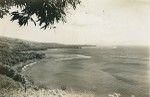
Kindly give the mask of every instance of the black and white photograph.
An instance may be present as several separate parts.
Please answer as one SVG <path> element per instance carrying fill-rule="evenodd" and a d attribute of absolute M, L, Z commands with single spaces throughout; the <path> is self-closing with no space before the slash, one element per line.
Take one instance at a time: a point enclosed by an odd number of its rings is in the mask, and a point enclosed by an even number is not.
<path fill-rule="evenodd" d="M 0 0 L 0 97 L 150 97 L 150 23 L 150 0 Z"/>

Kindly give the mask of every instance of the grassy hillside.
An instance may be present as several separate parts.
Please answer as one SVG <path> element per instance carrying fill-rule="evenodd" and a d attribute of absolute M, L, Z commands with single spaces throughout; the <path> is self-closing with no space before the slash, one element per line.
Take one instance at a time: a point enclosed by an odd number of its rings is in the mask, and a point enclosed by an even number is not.
<path fill-rule="evenodd" d="M 43 50 L 55 48 L 77 48 L 88 47 L 92 45 L 67 45 L 56 43 L 47 43 L 37 42 L 33 42 L 25 40 L 11 38 L 5 37 L 0 36 L 0 49 L 2 48 L 6 48 L 8 49 L 9 47 L 9 50 L 20 51 L 24 51 L 35 50 L 33 51 L 38 50 Z"/>
<path fill-rule="evenodd" d="M 21 51 L 36 50 L 43 50 L 49 48 L 59 47 L 63 47 L 65 45 L 54 43 L 48 43 L 34 42 L 24 40 L 11 38 L 5 37 L 0 36 L 0 48 L 8 48 L 9 46 L 9 50 Z"/>
<path fill-rule="evenodd" d="M 13 79 L 16 81 L 23 83 L 24 83 L 24 77 L 17 72 L 21 72 L 18 70 L 23 66 L 18 66 L 20 62 L 21 63 L 25 63 L 31 60 L 41 59 L 45 57 L 45 55 L 46 54 L 37 52 L 37 51 L 42 50 L 44 50 L 56 48 L 74 48 L 76 49 L 81 48 L 87 46 L 85 45 L 66 45 L 54 43 L 48 43 L 34 42 L 18 39 L 11 38 L 5 37 L 0 36 L 0 74 L 4 75 Z M 15 67 L 16 69 L 13 68 Z"/>
<path fill-rule="evenodd" d="M 18 72 L 16 67 L 15 71 L 13 68 L 15 65 L 19 65 L 20 62 L 21 63 L 25 63 L 30 60 L 37 59 L 41 59 L 45 57 L 45 54 L 43 53 L 39 53 L 34 50 L 41 50 L 42 47 L 40 43 L 32 42 L 16 39 L 9 38 L 5 37 L 0 37 L 0 88 L 5 88 L 7 89 L 8 87 L 12 88 L 16 88 L 16 86 L 19 86 L 15 83 L 17 82 L 24 83 L 25 77 Z M 30 51 L 31 51 L 32 49 L 32 52 L 27 52 Z M 17 66 L 19 67 L 21 66 Z"/>
<path fill-rule="evenodd" d="M 88 47 L 91 45 L 67 45 L 55 43 L 49 43 L 33 42 L 24 40 L 9 38 L 0 36 L 0 63 L 7 65 L 12 66 L 20 62 L 26 62 L 27 60 L 36 59 L 40 59 L 44 57 L 44 54 L 37 53 L 36 51 L 41 50 L 51 49 L 56 48 L 73 48 L 78 49 L 84 47 Z M 27 52 L 30 51 L 32 52 Z"/>
<path fill-rule="evenodd" d="M 40 48 L 33 46 L 38 44 L 30 42 L 17 39 L 13 39 L 4 37 L 0 37 L 0 63 L 5 65 L 14 66 L 14 65 L 19 63 L 20 62 L 26 62 L 28 60 L 36 59 L 40 59 L 44 57 L 44 54 L 35 52 L 26 52 L 28 51 L 36 49 L 37 50 L 41 50 L 41 46 L 39 44 L 39 47 Z"/>
<path fill-rule="evenodd" d="M 20 83 L 15 81 L 9 77 L 8 77 L 4 75 L 0 74 L 0 93 L 1 95 L 1 90 L 4 89 L 10 90 L 11 89 L 20 89 L 22 87 Z"/>

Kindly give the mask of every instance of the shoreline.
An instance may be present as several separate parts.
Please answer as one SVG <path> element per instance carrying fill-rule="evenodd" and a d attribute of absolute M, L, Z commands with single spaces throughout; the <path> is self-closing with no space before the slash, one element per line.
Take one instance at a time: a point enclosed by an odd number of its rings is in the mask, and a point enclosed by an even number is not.
<path fill-rule="evenodd" d="M 32 62 L 25 65 L 21 68 L 21 73 L 26 71 L 26 69 L 32 66 L 38 62 L 36 61 L 34 62 Z"/>
<path fill-rule="evenodd" d="M 32 66 L 33 66 L 39 61 L 37 60 L 28 60 L 30 61 L 19 63 L 21 64 L 20 67 L 18 63 L 18 67 L 17 65 L 15 69 L 17 70 L 19 67 L 19 70 L 22 70 L 19 72 L 17 71 L 18 74 L 22 75 L 22 77 L 26 80 L 24 85 L 22 82 L 17 81 L 22 84 L 20 85 L 23 86 L 18 89 L 13 88 L 8 90 L 4 88 L 5 89 L 1 89 L 1 93 L 0 96 L 5 97 L 9 97 L 7 96 L 14 97 L 95 97 L 94 93 L 93 93 L 89 91 L 84 92 L 72 90 L 68 91 L 67 90 L 55 89 L 47 89 L 38 87 L 31 83 L 27 76 L 25 76 L 23 72 L 27 72 L 25 71 Z M 7 76 L 10 78 L 12 77 Z M 13 80 L 16 82 L 14 79 Z"/>
<path fill-rule="evenodd" d="M 14 83 L 16 83 L 14 82 L 20 83 L 21 86 L 20 89 L 24 89 L 25 88 L 25 84 L 27 88 L 31 88 L 35 89 L 34 88 L 36 89 L 36 87 L 33 83 L 33 80 L 29 79 L 28 76 L 24 75 L 23 71 L 24 73 L 28 67 L 29 68 L 31 66 L 32 66 L 37 63 L 38 60 L 36 59 L 31 59 L 33 60 L 29 60 L 25 62 L 21 62 L 17 64 L 12 67 L 8 66 L 9 65 L 4 65 L 0 64 L 0 75 L 5 76 L 6 76 L 6 78 L 4 76 L 3 79 L 0 80 L 4 80 L 7 79 L 7 77 L 13 80 L 11 80 L 13 84 Z M 4 89 L 8 87 L 6 87 L 1 88 Z M 14 85 L 15 87 L 15 84 Z M 12 88 L 13 90 L 13 87 Z"/>

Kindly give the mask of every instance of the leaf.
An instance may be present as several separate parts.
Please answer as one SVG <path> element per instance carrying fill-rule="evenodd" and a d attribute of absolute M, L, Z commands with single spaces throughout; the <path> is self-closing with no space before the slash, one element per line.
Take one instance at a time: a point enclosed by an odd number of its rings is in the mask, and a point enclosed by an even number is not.
<path fill-rule="evenodd" d="M 30 19 L 34 24 L 36 27 L 36 22 L 32 19 L 34 18 L 30 18 Z"/>
<path fill-rule="evenodd" d="M 7 14 L 14 6 L 18 8 L 13 12 L 9 14 L 12 16 L 11 21 L 18 21 L 18 23 L 20 26 L 27 25 L 29 20 L 34 23 L 35 27 L 37 23 L 38 22 L 39 22 L 39 26 L 44 29 L 48 28 L 52 28 L 52 27 L 55 23 L 55 22 L 59 23 L 59 21 L 66 22 L 66 15 L 67 7 L 72 6 L 73 9 L 76 9 L 76 7 L 79 3 L 80 5 L 80 0 L 0 0 L 0 18 L 4 18 L 2 17 Z M 36 17 L 36 21 L 34 18 L 32 17 Z M 1 11 L 3 10 L 1 9 L 7 9 L 5 10 Z M 21 10 L 19 11 L 17 11 L 17 10 Z M 44 27 L 43 25 L 44 23 Z M 36 16 L 33 16 L 34 15 Z"/>

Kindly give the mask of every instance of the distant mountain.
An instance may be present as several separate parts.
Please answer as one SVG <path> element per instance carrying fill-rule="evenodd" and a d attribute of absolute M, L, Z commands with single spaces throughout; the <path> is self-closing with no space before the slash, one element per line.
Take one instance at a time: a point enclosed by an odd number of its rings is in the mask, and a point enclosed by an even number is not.
<path fill-rule="evenodd" d="M 30 41 L 19 39 L 11 38 L 0 36 L 0 48 L 5 48 L 6 50 L 6 48 L 10 50 L 21 51 L 36 50 L 43 50 L 55 48 L 74 48 L 76 49 L 84 47 L 92 47 L 95 45 L 67 45 L 56 43 L 51 43 L 35 42 Z"/>
<path fill-rule="evenodd" d="M 43 50 L 49 48 L 60 47 L 64 46 L 62 44 L 52 43 L 48 43 L 34 42 L 29 41 L 25 40 L 18 39 L 5 37 L 0 36 L 0 48 L 6 48 L 12 50 L 16 50 L 16 51 L 20 50 L 18 51 L 22 50 L 20 51 L 33 50 Z"/>

